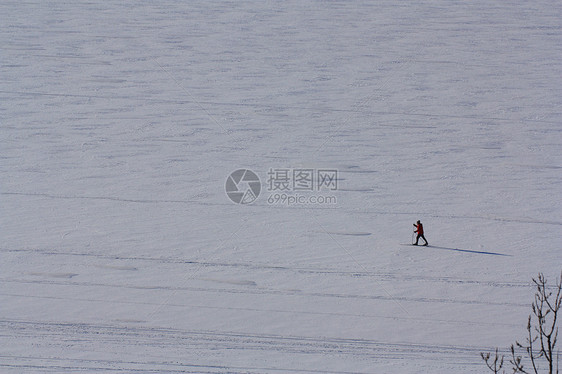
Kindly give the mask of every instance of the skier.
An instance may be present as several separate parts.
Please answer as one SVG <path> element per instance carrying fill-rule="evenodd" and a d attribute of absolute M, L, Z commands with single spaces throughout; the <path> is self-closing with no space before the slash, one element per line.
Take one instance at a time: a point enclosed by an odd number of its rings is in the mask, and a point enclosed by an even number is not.
<path fill-rule="evenodd" d="M 416 229 L 417 230 L 413 231 L 417 233 L 416 241 L 414 245 L 418 245 L 418 242 L 421 237 L 425 242 L 424 246 L 426 246 L 428 245 L 428 241 L 426 239 L 424 235 L 424 231 L 422 223 L 418 219 L 417 224 L 413 224 Z"/>

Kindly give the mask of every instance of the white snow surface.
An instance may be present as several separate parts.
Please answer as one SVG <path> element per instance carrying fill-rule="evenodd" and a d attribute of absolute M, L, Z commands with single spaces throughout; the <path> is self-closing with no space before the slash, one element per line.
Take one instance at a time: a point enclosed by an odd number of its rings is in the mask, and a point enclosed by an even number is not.
<path fill-rule="evenodd" d="M 530 280 L 542 271 L 552 283 L 561 272 L 562 206 L 562 3 L 558 1 L 301 1 L 2 1 L 0 5 L 0 372 L 5 373 L 284 373 L 486 373 L 479 353 L 523 339 L 534 291 Z M 337 169 L 338 173 L 337 204 L 268 204 L 269 169 Z M 263 183 L 261 195 L 252 205 L 239 205 L 228 200 L 224 183 L 231 172 L 242 167 L 256 172 Z M 431 247 L 409 247 L 414 221 L 423 221 Z"/>

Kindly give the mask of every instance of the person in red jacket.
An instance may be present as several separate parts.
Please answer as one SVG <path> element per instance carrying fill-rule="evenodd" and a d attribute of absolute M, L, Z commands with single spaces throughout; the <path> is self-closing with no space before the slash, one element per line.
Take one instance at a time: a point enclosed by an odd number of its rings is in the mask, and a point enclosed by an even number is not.
<path fill-rule="evenodd" d="M 424 231 L 422 223 L 421 223 L 419 219 L 415 225 L 414 223 L 414 227 L 416 228 L 415 232 L 417 233 L 416 241 L 414 245 L 418 245 L 418 242 L 421 237 L 425 242 L 424 246 L 426 246 L 428 245 L 428 241 L 426 239 L 424 235 Z"/>

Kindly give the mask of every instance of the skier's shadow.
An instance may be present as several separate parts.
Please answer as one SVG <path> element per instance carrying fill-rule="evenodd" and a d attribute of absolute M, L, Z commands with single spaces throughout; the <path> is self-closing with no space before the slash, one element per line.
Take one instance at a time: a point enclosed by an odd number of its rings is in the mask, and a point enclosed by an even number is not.
<path fill-rule="evenodd" d="M 501 256 L 511 257 L 513 255 L 498 253 L 496 252 L 480 251 L 465 249 L 464 249 L 445 247 L 430 245 L 429 248 L 433 248 L 447 250 L 460 252 L 478 254 L 488 255 Z"/>

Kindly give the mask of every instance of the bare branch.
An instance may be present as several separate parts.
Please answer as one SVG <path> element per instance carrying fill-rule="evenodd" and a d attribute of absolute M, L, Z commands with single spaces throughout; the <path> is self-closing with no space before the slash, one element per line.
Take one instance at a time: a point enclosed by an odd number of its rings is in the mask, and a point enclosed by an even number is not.
<path fill-rule="evenodd" d="M 496 374 L 502 369 L 504 362 L 504 357 L 503 355 L 499 356 L 498 348 L 496 348 L 494 358 L 492 362 L 490 359 L 491 355 L 489 352 L 485 354 L 481 352 L 481 356 L 484 361 L 489 369 Z"/>
<path fill-rule="evenodd" d="M 541 273 L 532 280 L 536 287 L 536 291 L 527 323 L 527 335 L 525 343 L 516 342 L 511 345 L 511 356 L 510 363 L 514 373 L 530 374 L 524 367 L 524 359 L 530 361 L 533 373 L 538 374 L 540 370 L 549 374 L 559 373 L 558 363 L 559 357 L 559 352 L 556 348 L 558 340 L 558 315 L 562 305 L 562 271 L 560 277 L 557 281 L 556 287 L 549 287 L 545 276 Z M 490 370 L 496 373 L 503 367 L 503 356 L 499 357 L 498 348 L 493 361 L 490 354 L 480 354 Z M 523 349 L 524 356 L 517 354 L 517 349 Z M 541 369 L 539 363 L 544 364 Z"/>

